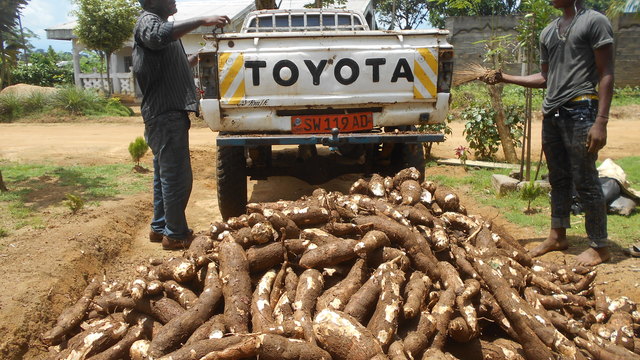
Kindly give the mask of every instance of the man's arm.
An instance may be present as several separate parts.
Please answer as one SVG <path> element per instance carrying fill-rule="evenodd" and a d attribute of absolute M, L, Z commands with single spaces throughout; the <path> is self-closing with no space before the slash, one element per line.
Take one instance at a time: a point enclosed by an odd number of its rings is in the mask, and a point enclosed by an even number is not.
<path fill-rule="evenodd" d="M 229 17 L 225 15 L 219 16 L 215 15 L 215 16 L 200 17 L 179 21 L 174 22 L 173 27 L 172 36 L 175 41 L 191 31 L 201 26 L 210 26 L 223 27 L 231 22 Z"/>
<path fill-rule="evenodd" d="M 599 96 L 598 110 L 595 122 L 588 134 L 587 141 L 588 151 L 594 153 L 603 148 L 606 144 L 607 132 L 606 128 L 608 121 L 610 107 L 613 94 L 614 74 L 613 49 L 613 44 L 609 43 L 594 50 L 595 60 L 597 71 L 599 76 L 598 89 L 598 98 Z"/>
<path fill-rule="evenodd" d="M 498 82 L 513 84 L 522 86 L 530 88 L 546 88 L 546 82 L 548 70 L 548 64 L 544 62 L 541 66 L 541 71 L 542 72 L 525 76 L 521 76 L 506 74 L 501 72 L 497 74 L 495 83 L 500 83 Z"/>

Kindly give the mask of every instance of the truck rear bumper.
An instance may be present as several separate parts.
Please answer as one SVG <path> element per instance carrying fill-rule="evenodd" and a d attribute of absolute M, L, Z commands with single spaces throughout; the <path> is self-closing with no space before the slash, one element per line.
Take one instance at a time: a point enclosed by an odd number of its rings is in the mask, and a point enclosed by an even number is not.
<path fill-rule="evenodd" d="M 219 99 L 201 99 L 201 107 L 204 119 L 207 124 L 212 130 L 239 133 L 290 132 L 291 128 L 291 116 L 284 116 L 278 115 L 275 109 L 267 106 L 242 106 L 221 109 Z M 372 113 L 375 127 L 436 124 L 445 122 L 448 111 L 450 93 L 438 93 L 436 101 L 387 104 L 360 104 L 359 107 L 365 106 L 369 108 L 378 107 L 381 111 Z M 334 109 L 355 107 L 346 105 L 341 107 L 331 107 Z"/>
<path fill-rule="evenodd" d="M 298 135 L 292 134 L 288 135 L 278 134 L 249 135 L 235 134 L 218 134 L 216 141 L 217 146 L 253 146 L 276 145 L 313 145 L 336 146 L 346 144 L 361 144 L 392 143 L 409 143 L 440 142 L 444 141 L 444 135 L 436 133 L 408 132 L 401 132 L 397 133 L 354 133 L 332 134 L 310 134 Z"/>

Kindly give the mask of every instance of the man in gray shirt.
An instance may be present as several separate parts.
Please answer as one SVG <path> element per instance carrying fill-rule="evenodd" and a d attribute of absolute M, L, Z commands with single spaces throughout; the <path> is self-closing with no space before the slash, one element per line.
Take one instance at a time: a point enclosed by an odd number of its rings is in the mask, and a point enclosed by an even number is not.
<path fill-rule="evenodd" d="M 576 263 L 580 265 L 593 266 L 608 260 L 610 256 L 608 245 L 606 206 L 595 164 L 598 151 L 605 146 L 607 134 L 606 128 L 613 91 L 613 34 L 610 22 L 605 16 L 592 10 L 583 9 L 582 0 L 552 0 L 553 7 L 563 10 L 563 15 L 549 24 L 540 34 L 541 72 L 527 76 L 516 76 L 499 73 L 495 81 L 535 88 L 547 88 L 547 94 L 543 104 L 543 120 L 542 143 L 549 170 L 549 180 L 551 184 L 551 228 L 547 239 L 529 252 L 533 256 L 539 256 L 550 251 L 567 249 L 568 245 L 565 229 L 570 227 L 569 219 L 572 201 L 572 184 L 581 200 L 585 214 L 585 226 L 591 247 L 577 256 Z"/>
<path fill-rule="evenodd" d="M 213 26 L 222 27 L 231 22 L 227 16 L 211 16 L 194 18 L 182 21 L 169 22 L 167 18 L 177 12 L 175 0 L 138 0 L 144 10 L 139 17 L 134 30 L 133 69 L 143 95 L 141 110 L 145 125 L 145 137 L 154 155 L 154 169 L 153 198 L 154 210 L 149 239 L 153 242 L 162 242 L 163 248 L 167 250 L 188 248 L 193 236 L 192 231 L 188 228 L 185 211 L 191 193 L 192 181 L 188 136 L 190 125 L 188 112 L 196 112 L 198 107 L 193 76 L 190 67 L 197 63 L 197 55 L 187 57 L 180 38 L 189 32 L 201 26 Z"/>

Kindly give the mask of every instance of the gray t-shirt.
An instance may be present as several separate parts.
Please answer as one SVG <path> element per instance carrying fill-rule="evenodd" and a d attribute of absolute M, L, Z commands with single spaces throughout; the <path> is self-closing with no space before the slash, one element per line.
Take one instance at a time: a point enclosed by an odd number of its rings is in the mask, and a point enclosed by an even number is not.
<path fill-rule="evenodd" d="M 541 32 L 540 41 L 541 64 L 548 63 L 549 67 L 547 79 L 547 94 L 543 104 L 543 113 L 548 113 L 576 96 L 588 94 L 597 94 L 596 85 L 599 79 L 595 61 L 594 49 L 613 42 L 613 32 L 610 22 L 604 15 L 592 10 L 580 10 L 576 16 L 563 37 L 559 36 L 558 29 L 559 18 L 552 22 Z"/>

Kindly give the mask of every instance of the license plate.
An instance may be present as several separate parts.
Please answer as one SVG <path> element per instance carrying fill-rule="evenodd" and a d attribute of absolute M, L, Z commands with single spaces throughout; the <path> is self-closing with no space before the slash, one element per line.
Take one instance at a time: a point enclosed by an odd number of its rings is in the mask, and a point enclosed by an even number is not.
<path fill-rule="evenodd" d="M 292 133 L 298 134 L 325 133 L 331 133 L 332 128 L 338 128 L 340 132 L 354 132 L 373 129 L 373 117 L 371 112 L 364 112 L 360 113 L 341 114 L 321 115 L 303 115 L 291 117 Z"/>

